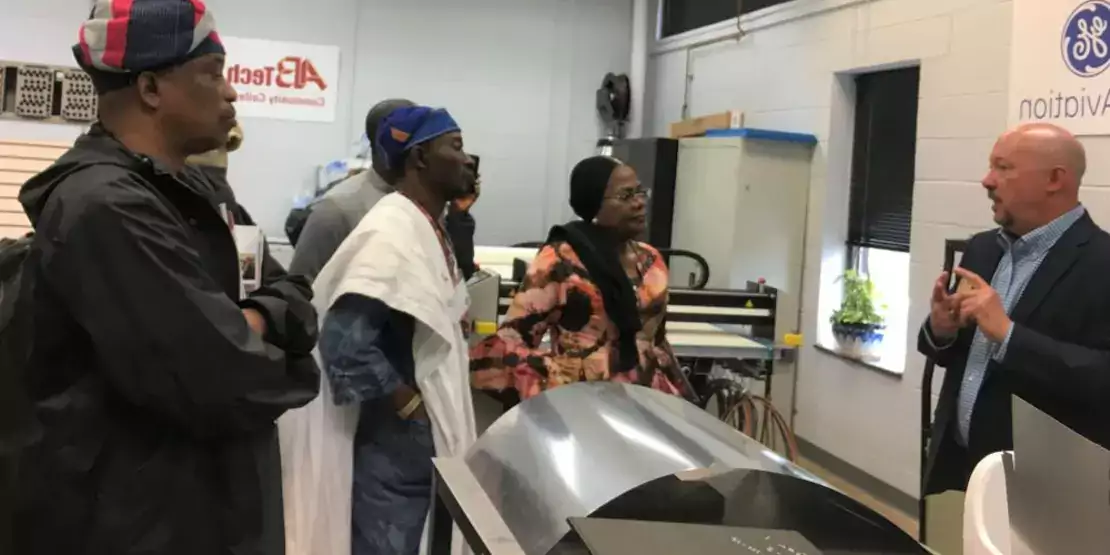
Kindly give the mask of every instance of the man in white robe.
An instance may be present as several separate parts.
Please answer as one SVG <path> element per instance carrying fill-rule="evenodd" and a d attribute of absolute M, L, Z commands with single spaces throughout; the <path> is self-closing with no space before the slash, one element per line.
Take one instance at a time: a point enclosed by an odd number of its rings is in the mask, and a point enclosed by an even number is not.
<path fill-rule="evenodd" d="M 461 456 L 476 438 L 469 382 L 467 345 L 462 326 L 469 300 L 449 239 L 440 222 L 447 203 L 468 192 L 468 161 L 458 126 L 446 111 L 417 106 L 397 109 L 383 121 L 376 142 L 384 159 L 402 174 L 394 193 L 380 200 L 338 250 L 315 281 L 316 298 L 323 316 L 318 356 L 325 375 L 320 399 L 305 409 L 288 415 L 281 423 L 288 554 L 373 555 L 379 554 L 416 555 L 427 544 L 426 517 L 431 507 L 432 456 Z M 453 542 L 457 553 L 463 541 L 457 536 Z"/>

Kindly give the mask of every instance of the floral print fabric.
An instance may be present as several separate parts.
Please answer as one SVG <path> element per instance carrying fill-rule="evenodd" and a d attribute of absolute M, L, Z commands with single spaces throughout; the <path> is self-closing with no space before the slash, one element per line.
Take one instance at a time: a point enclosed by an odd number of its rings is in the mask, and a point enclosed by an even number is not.
<path fill-rule="evenodd" d="M 487 338 L 473 348 L 471 354 L 472 382 L 476 388 L 497 391 L 515 388 L 523 401 L 550 388 L 581 381 L 611 381 L 644 385 L 672 394 L 681 394 L 677 362 L 663 330 L 668 298 L 668 270 L 659 252 L 648 244 L 635 243 L 635 272 L 629 275 L 635 288 L 643 329 L 636 335 L 640 361 L 636 368 L 627 372 L 614 372 L 618 350 L 616 328 L 607 315 L 600 291 L 569 244 L 557 243 L 543 247 L 533 262 L 497 334 Z"/>

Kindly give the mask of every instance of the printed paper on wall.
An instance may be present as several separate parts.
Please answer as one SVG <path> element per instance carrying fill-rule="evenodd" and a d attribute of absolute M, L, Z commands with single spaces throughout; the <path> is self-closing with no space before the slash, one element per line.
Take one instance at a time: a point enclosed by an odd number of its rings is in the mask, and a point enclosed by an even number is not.
<path fill-rule="evenodd" d="M 340 51 L 338 47 L 275 41 L 222 37 L 228 53 L 225 69 L 226 78 L 239 94 L 236 106 L 239 116 L 314 122 L 335 122 L 338 97 L 340 62 Z"/>
<path fill-rule="evenodd" d="M 1110 61 L 1110 0 L 1014 0 L 1009 117 L 1011 124 L 1040 121 L 1058 124 L 1078 135 L 1101 135 L 1110 133 Z"/>

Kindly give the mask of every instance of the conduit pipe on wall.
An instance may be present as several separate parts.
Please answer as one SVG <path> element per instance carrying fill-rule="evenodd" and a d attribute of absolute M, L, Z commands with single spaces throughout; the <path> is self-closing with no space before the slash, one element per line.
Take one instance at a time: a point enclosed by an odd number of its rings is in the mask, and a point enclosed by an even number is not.
<path fill-rule="evenodd" d="M 641 138 L 644 133 L 645 107 L 647 75 L 649 52 L 649 43 L 654 37 L 652 22 L 650 0 L 634 0 L 633 4 L 632 41 L 630 75 L 631 102 L 627 138 Z"/>

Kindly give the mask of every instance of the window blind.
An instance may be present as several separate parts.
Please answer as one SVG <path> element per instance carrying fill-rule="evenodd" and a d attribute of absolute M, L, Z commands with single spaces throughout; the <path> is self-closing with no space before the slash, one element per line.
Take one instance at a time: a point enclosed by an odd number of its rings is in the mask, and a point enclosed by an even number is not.
<path fill-rule="evenodd" d="M 863 74 L 856 78 L 856 107 L 851 180 L 848 242 L 850 246 L 877 248 L 905 252 L 909 252 L 915 165 L 919 67 Z"/>

